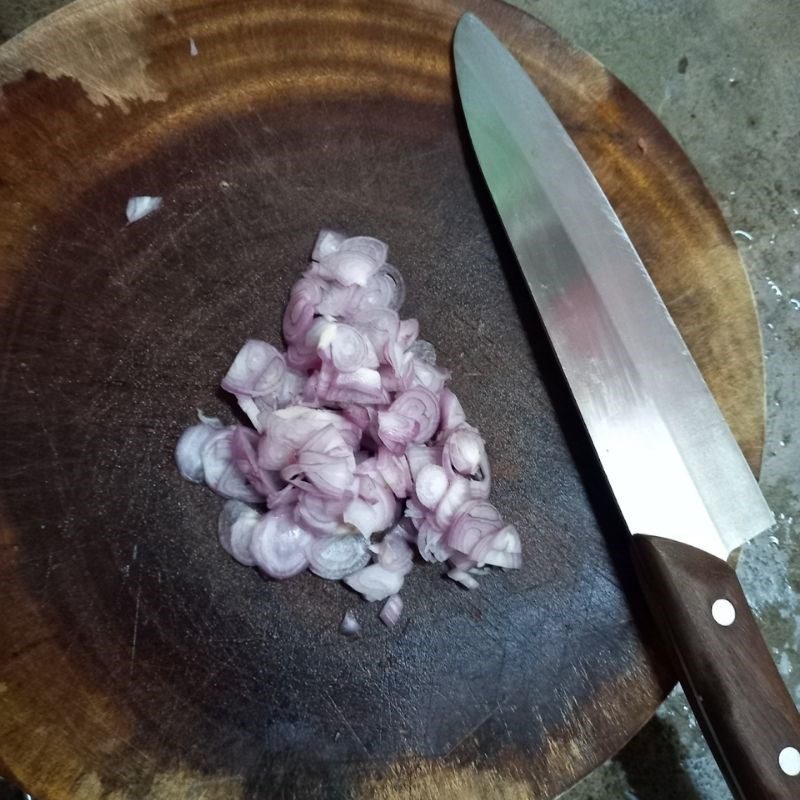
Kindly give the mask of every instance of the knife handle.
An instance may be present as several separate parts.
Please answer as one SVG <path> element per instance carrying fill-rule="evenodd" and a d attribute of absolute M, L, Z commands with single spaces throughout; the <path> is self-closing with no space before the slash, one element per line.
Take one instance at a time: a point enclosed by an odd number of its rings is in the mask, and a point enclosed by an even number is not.
<path fill-rule="evenodd" d="M 800 791 L 800 715 L 774 664 L 734 570 L 725 561 L 691 546 L 660 537 L 637 534 L 632 537 L 635 559 L 648 605 L 672 651 L 681 682 L 696 717 L 736 800 L 799 800 Z"/>

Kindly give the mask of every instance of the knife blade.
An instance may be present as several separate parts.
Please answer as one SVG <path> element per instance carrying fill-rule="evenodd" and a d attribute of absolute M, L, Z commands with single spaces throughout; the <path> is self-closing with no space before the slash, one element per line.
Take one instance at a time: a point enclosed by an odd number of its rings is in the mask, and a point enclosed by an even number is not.
<path fill-rule="evenodd" d="M 520 64 L 473 14 L 465 14 L 456 28 L 453 46 L 457 83 L 468 131 L 483 175 L 608 483 L 630 533 L 642 585 L 652 611 L 673 648 L 682 681 L 709 742 L 735 796 L 745 798 L 800 797 L 800 717 L 774 665 L 734 573 L 725 560 L 733 550 L 775 522 L 754 477 L 637 252 L 601 188 L 556 115 Z M 761 696 L 755 698 L 748 681 L 761 683 Z"/>

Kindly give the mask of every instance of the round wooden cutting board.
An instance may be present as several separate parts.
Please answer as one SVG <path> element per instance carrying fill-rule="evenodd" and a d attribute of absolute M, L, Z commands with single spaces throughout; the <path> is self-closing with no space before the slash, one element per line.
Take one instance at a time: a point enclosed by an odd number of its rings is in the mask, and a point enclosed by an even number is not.
<path fill-rule="evenodd" d="M 340 0 L 79 0 L 0 49 L 0 334 L 2 353 L 0 585 L 0 771 L 40 798 L 430 798 L 551 797 L 615 752 L 649 717 L 672 683 L 631 579 L 624 530 L 614 512 L 482 184 L 462 124 L 452 75 L 450 41 L 459 14 L 473 9 L 504 39 L 536 78 L 592 166 L 645 260 L 754 468 L 759 465 L 764 418 L 760 341 L 750 288 L 721 215 L 681 150 L 643 105 L 599 65 L 532 18 L 497 2 Z M 494 501 L 523 534 L 524 568 L 485 576 L 471 594 L 443 578 L 436 566 L 419 565 L 406 582 L 403 624 L 388 630 L 352 591 L 307 575 L 284 583 L 266 582 L 228 558 L 215 541 L 219 498 L 179 479 L 172 457 L 175 440 L 198 409 L 233 417 L 218 382 L 240 344 L 250 335 L 278 341 L 281 308 L 321 226 L 382 237 L 408 281 L 407 315 L 418 317 L 473 421 L 485 433 L 496 474 Z M 163 196 L 161 211 L 126 226 L 125 205 L 132 195 Z M 360 640 L 345 640 L 337 626 L 346 609 L 355 609 L 365 629 Z"/>

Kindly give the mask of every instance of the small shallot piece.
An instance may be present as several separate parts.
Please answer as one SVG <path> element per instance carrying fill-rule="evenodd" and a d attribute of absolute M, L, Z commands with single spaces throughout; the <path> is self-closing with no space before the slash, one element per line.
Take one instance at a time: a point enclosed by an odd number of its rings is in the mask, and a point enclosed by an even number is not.
<path fill-rule="evenodd" d="M 403 602 L 401 598 L 398 594 L 394 594 L 387 599 L 379 615 L 379 617 L 384 624 L 390 627 L 396 625 L 401 615 L 403 608 Z"/>
<path fill-rule="evenodd" d="M 133 223 L 152 213 L 161 208 L 162 204 L 162 198 L 155 196 L 134 196 L 129 199 L 126 208 L 126 216 L 129 224 Z"/>
<path fill-rule="evenodd" d="M 470 590 L 476 589 L 479 585 L 477 580 L 471 575 L 469 573 L 457 568 L 452 568 L 447 572 L 448 577 L 454 581 L 459 583 L 466 588 Z"/>
<path fill-rule="evenodd" d="M 374 563 L 344 578 L 344 582 L 370 602 L 381 600 L 399 592 L 404 582 L 404 575 L 400 572 L 387 569 L 379 564 Z"/>
<path fill-rule="evenodd" d="M 233 558 L 272 579 L 285 579 L 307 570 L 326 580 L 341 580 L 369 602 L 386 601 L 379 616 L 386 625 L 396 625 L 404 605 L 398 594 L 417 560 L 446 565 L 448 577 L 468 589 L 477 588 L 476 574 L 521 567 L 521 539 L 490 502 L 491 472 L 483 436 L 468 423 L 463 405 L 446 385 L 450 372 L 438 365 L 434 345 L 421 338 L 418 320 L 399 316 L 406 290 L 401 273 L 387 262 L 388 247 L 377 239 L 322 230 L 314 244 L 309 267 L 292 287 L 282 322 L 286 351 L 258 338 L 247 338 L 222 379 L 222 388 L 232 395 L 252 425 L 226 425 L 217 418 L 199 414 L 199 422 L 183 432 L 174 453 L 181 476 L 192 482 L 204 483 L 227 500 L 218 521 L 219 543 Z M 161 198 L 135 197 L 128 204 L 128 219 L 132 222 L 160 207 Z M 350 611 L 339 629 L 346 635 L 357 635 L 361 628 Z"/>
<path fill-rule="evenodd" d="M 361 626 L 357 619 L 352 611 L 348 610 L 343 617 L 339 630 L 342 635 L 353 638 L 358 637 L 361 633 Z"/>

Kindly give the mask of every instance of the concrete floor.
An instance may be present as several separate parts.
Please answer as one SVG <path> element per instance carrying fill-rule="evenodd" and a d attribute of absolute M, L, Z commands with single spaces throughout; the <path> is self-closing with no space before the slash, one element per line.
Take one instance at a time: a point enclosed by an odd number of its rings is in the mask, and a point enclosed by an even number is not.
<path fill-rule="evenodd" d="M 799 60 L 800 5 L 794 0 L 515 0 L 515 4 L 535 15 L 598 58 L 650 106 L 685 149 L 714 194 L 738 240 L 759 304 L 767 367 L 768 430 L 761 486 L 778 519 L 777 527 L 745 547 L 737 569 L 748 597 L 762 623 L 765 635 L 796 702 L 800 701 L 800 434 L 794 436 L 800 414 L 800 126 Z M 563 796 L 567 800 L 728 800 L 730 796 L 686 706 L 684 695 L 677 689 L 653 720 L 621 753 Z M 0 0 L 0 42 L 62 4 L 63 0 Z"/>

